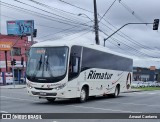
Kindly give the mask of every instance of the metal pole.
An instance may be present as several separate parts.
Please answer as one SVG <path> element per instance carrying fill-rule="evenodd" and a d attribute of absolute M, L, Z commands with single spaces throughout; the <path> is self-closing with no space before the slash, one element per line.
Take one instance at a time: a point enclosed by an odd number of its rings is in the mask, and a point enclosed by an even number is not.
<path fill-rule="evenodd" d="M 31 45 L 33 45 L 34 44 L 33 39 L 33 31 L 34 31 L 32 27 L 31 28 Z"/>
<path fill-rule="evenodd" d="M 99 39 L 99 31 L 98 22 L 97 13 L 97 9 L 96 0 L 92 1 L 94 2 L 94 14 L 95 28 L 95 40 L 97 45 L 99 45 L 100 44 Z"/>
<path fill-rule="evenodd" d="M 14 74 L 14 66 L 12 64 L 12 69 L 13 81 L 13 85 L 15 89 L 15 85 Z M 11 49 L 11 61 L 13 61 L 13 46 Z"/>
<path fill-rule="evenodd" d="M 24 35 L 20 36 L 12 46 L 11 49 L 11 61 L 13 61 L 13 47 L 17 44 L 18 40 L 22 38 L 22 37 Z M 12 69 L 13 81 L 13 85 L 15 89 L 15 85 L 14 74 L 14 66 L 12 64 Z"/>
<path fill-rule="evenodd" d="M 120 30 L 127 25 L 132 24 L 147 24 L 145 25 L 150 24 L 154 24 L 152 23 L 128 23 L 124 25 L 118 29 L 113 33 L 111 35 L 104 39 L 104 48 L 105 46 L 105 41 L 107 40 L 116 33 Z"/>
<path fill-rule="evenodd" d="M 6 72 L 8 72 L 8 68 L 7 59 L 7 51 L 3 51 L 5 52 L 5 56 L 6 68 Z"/>
<path fill-rule="evenodd" d="M 18 68 L 18 82 L 20 85 L 20 73 L 19 75 L 20 72 Z"/>

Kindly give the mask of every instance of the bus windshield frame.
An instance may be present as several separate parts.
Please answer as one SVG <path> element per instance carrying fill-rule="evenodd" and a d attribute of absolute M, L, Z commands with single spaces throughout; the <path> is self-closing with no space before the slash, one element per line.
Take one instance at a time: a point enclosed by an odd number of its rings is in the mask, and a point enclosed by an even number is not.
<path fill-rule="evenodd" d="M 68 60 L 69 48 L 66 46 L 60 46 L 58 47 L 33 47 L 30 49 L 29 56 L 28 60 L 26 73 L 27 79 L 33 82 L 46 83 L 55 83 L 60 81 L 65 78 L 66 74 L 67 74 Z"/>

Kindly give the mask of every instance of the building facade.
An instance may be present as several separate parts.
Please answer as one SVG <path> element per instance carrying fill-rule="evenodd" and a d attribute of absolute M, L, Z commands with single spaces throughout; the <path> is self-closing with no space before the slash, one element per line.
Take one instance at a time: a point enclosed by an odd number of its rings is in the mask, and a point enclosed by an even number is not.
<path fill-rule="evenodd" d="M 159 81 L 160 83 L 160 78 L 159 80 L 160 74 L 160 69 L 156 69 L 156 67 L 154 66 L 152 66 L 148 68 L 136 67 L 133 68 L 133 80 L 136 81 Z"/>
<path fill-rule="evenodd" d="M 7 82 L 7 77 L 10 77 L 10 80 L 13 77 L 12 70 L 13 72 L 12 68 L 14 69 L 14 80 L 19 81 L 20 81 L 20 79 L 25 77 L 26 66 L 27 58 L 27 52 L 29 49 L 31 45 L 31 43 L 32 42 L 28 41 L 28 37 L 23 37 L 21 38 L 17 36 L 12 36 L 4 35 L 0 34 L 0 83 L 6 84 Z M 14 59 L 15 60 L 15 64 L 16 65 L 12 66 L 11 63 Z M 8 43 L 12 45 L 9 47 Z M 12 52 L 11 54 L 11 50 L 12 48 Z M 13 79 L 12 80 L 13 82 Z"/>

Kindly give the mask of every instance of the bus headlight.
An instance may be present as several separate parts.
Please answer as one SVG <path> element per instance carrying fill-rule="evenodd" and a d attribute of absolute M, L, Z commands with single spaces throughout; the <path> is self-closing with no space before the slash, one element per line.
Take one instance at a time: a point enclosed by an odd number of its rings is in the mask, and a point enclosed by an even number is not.
<path fill-rule="evenodd" d="M 27 88 L 28 86 L 31 90 L 33 87 L 28 81 L 27 83 Z"/>
<path fill-rule="evenodd" d="M 54 88 L 54 89 L 59 90 L 65 87 L 66 85 L 66 83 L 62 84 Z"/>

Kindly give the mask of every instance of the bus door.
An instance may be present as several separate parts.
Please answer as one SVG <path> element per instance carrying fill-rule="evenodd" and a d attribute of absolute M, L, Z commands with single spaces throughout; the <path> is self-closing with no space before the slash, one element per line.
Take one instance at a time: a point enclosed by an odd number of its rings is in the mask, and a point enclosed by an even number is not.
<path fill-rule="evenodd" d="M 77 93 L 78 87 L 79 87 L 78 84 L 80 83 L 78 83 L 80 80 L 79 73 L 80 75 L 81 59 L 81 55 L 82 47 L 80 46 L 72 46 L 71 49 L 69 63 L 69 67 L 68 71 L 69 69 L 68 76 L 68 88 L 72 90 L 73 91 L 75 92 L 73 93 Z"/>

